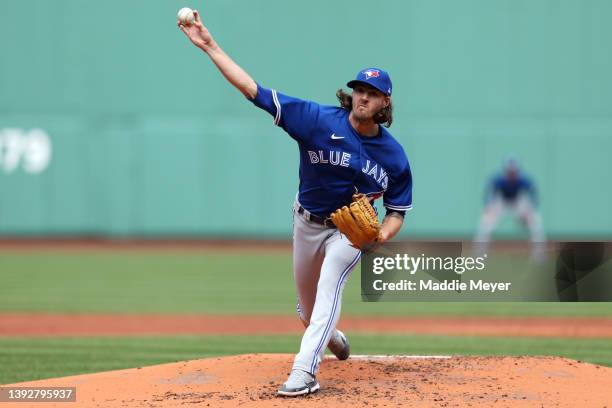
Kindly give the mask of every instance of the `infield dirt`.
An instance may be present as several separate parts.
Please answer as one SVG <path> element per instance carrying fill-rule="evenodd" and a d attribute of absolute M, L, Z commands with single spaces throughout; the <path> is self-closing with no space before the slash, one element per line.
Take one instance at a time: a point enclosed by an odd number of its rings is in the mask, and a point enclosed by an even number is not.
<path fill-rule="evenodd" d="M 381 357 L 371 356 L 355 357 L 343 362 L 328 357 L 323 363 L 319 379 L 322 388 L 318 394 L 292 399 L 276 397 L 276 390 L 290 371 L 293 356 L 286 354 L 255 354 L 197 360 L 139 368 L 21 383 L 18 386 L 76 386 L 78 407 L 182 407 L 189 406 L 234 407 L 240 406 L 263 407 L 305 406 L 312 407 L 452 407 L 456 406 L 489 407 L 605 407 L 612 399 L 612 369 L 557 357 Z M 37 404 L 42 407 L 67 407 L 66 403 L 47 403 Z M 23 402 L 5 406 L 24 407 Z"/>

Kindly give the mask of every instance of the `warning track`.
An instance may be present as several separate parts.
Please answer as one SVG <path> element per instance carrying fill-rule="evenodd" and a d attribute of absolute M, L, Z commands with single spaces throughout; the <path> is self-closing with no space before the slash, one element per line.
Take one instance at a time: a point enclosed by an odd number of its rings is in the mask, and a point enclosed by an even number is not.
<path fill-rule="evenodd" d="M 178 315 L 104 314 L 51 314 L 5 313 L 0 315 L 0 336 L 85 336 L 166 335 L 170 334 L 185 335 L 230 334 L 239 335 L 270 334 L 303 334 L 303 327 L 295 315 Z M 589 318 L 539 317 L 535 318 L 457 317 L 365 317 L 343 316 L 338 327 L 349 332 L 378 333 L 493 336 L 538 337 L 612 338 L 612 318 Z"/>

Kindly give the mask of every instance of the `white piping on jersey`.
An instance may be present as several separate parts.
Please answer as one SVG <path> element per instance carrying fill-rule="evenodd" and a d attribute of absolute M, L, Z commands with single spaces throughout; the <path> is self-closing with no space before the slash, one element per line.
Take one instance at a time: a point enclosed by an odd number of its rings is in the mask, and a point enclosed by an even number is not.
<path fill-rule="evenodd" d="M 277 110 L 276 115 L 274 120 L 274 124 L 278 126 L 280 122 L 281 114 L 281 106 L 278 99 L 276 90 L 272 89 L 272 94 L 273 100 Z"/>
<path fill-rule="evenodd" d="M 402 211 L 407 211 L 412 209 L 412 205 L 406 206 L 398 206 L 386 205 L 384 206 L 388 209 Z"/>
<path fill-rule="evenodd" d="M 386 190 L 381 190 L 381 191 L 365 193 L 366 196 L 371 197 L 369 196 L 380 194 L 384 194 Z"/>

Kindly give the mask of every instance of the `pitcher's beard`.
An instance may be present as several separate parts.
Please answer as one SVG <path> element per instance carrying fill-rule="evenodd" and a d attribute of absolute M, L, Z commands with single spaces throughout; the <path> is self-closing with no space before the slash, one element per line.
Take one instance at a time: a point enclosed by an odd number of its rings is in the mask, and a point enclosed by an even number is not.
<path fill-rule="evenodd" d="M 368 113 L 363 112 L 359 109 L 355 110 L 354 109 L 353 115 L 354 119 L 359 122 L 362 123 L 373 121 L 375 115 L 370 115 L 368 111 Z"/>

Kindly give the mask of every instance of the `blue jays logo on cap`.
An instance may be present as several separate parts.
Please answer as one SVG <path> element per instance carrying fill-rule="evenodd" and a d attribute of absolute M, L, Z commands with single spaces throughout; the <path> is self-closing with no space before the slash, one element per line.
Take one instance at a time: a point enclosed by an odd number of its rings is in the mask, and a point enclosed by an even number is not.
<path fill-rule="evenodd" d="M 366 75 L 366 79 L 368 79 L 374 77 L 379 77 L 380 75 L 380 71 L 378 70 L 371 69 L 364 71 L 364 73 Z"/>
<path fill-rule="evenodd" d="M 352 88 L 359 83 L 366 84 L 371 86 L 378 90 L 387 96 L 391 96 L 392 90 L 392 85 L 391 80 L 387 72 L 378 68 L 368 68 L 359 72 L 354 80 L 348 82 L 347 85 L 348 87 Z"/>

